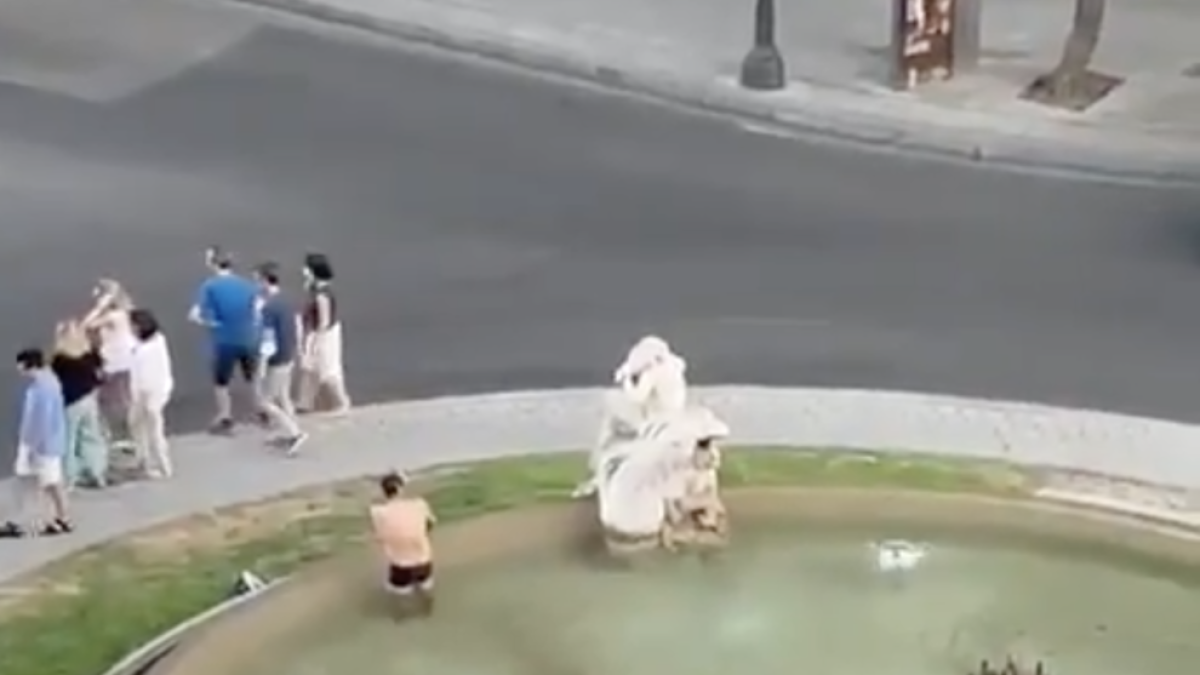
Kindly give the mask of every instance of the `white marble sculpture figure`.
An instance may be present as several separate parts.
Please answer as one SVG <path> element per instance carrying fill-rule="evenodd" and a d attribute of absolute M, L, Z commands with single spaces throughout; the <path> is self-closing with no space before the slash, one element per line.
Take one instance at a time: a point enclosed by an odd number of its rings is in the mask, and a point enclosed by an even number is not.
<path fill-rule="evenodd" d="M 629 540 L 659 540 L 667 526 L 672 504 L 682 500 L 693 483 L 696 453 L 702 445 L 708 453 L 717 453 L 715 441 L 729 436 L 729 427 L 707 408 L 693 407 L 660 418 L 643 429 L 643 433 L 635 439 L 615 443 L 611 449 L 610 461 L 597 479 L 600 520 L 607 533 Z M 712 489 L 716 489 L 714 473 Z"/>
<path fill-rule="evenodd" d="M 646 336 L 637 342 L 614 373 L 615 386 L 607 395 L 605 401 L 605 413 L 598 439 L 592 451 L 589 464 L 590 476 L 575 489 L 576 497 L 590 496 L 595 493 L 596 480 L 609 458 L 611 449 L 617 442 L 631 440 L 639 436 L 641 430 L 656 419 L 683 411 L 687 404 L 686 361 L 673 352 L 666 341 L 656 336 Z"/>

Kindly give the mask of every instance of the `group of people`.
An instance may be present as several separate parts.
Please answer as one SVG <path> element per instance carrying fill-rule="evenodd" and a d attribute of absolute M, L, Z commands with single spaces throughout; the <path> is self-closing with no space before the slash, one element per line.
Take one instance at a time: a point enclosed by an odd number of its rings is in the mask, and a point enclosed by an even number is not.
<path fill-rule="evenodd" d="M 122 451 L 130 455 L 146 479 L 170 478 L 173 468 L 164 415 L 175 388 L 171 350 L 154 311 L 138 305 L 118 281 L 104 279 L 95 286 L 92 307 L 81 316 L 57 324 L 52 348 L 27 347 L 16 354 L 17 369 L 26 377 L 14 470 L 17 486 L 14 518 L 0 525 L 0 537 L 64 534 L 73 530 L 67 495 L 75 487 L 105 488 L 110 476 L 110 459 Z M 305 300 L 296 303 L 282 285 L 282 268 L 276 263 L 260 264 L 249 277 L 238 273 L 231 255 L 217 247 L 204 252 L 209 274 L 200 286 L 188 319 L 206 329 L 211 350 L 211 372 L 216 410 L 210 432 L 230 435 L 236 428 L 230 386 L 238 373 L 249 386 L 255 421 L 280 433 L 268 442 L 294 455 L 306 439 L 297 412 L 321 410 L 340 412 L 350 409 L 342 363 L 342 333 L 329 258 L 313 253 L 304 257 Z M 46 498 L 51 516 L 33 527 L 19 523 L 34 495 Z M 298 379 L 298 405 L 293 402 L 293 379 Z"/>
<path fill-rule="evenodd" d="M 230 435 L 236 426 L 230 387 L 237 375 L 249 386 L 256 418 L 261 424 L 279 429 L 283 435 L 271 441 L 293 455 L 306 438 L 296 414 L 321 409 L 336 413 L 346 412 L 352 404 L 346 390 L 342 357 L 342 327 L 333 286 L 333 268 L 327 256 L 320 254 L 307 254 L 303 265 L 306 299 L 300 307 L 282 287 L 282 268 L 276 263 L 262 263 L 254 269 L 252 277 L 244 277 L 235 268 L 232 256 L 215 247 L 205 253 L 210 276 L 201 284 L 188 319 L 208 330 L 212 350 L 211 373 L 216 413 L 209 432 Z M 298 369 L 298 400 L 293 401 L 292 390 Z"/>

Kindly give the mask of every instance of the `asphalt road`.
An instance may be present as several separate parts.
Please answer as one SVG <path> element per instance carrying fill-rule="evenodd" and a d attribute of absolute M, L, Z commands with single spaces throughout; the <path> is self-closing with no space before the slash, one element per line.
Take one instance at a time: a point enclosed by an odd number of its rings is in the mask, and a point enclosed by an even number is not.
<path fill-rule="evenodd" d="M 0 84 L 0 264 L 2 270 L 0 344 L 12 347 L 47 338 L 54 319 L 82 307 L 92 278 L 116 274 L 167 320 L 181 385 L 172 417 L 177 431 L 202 426 L 210 412 L 199 335 L 183 321 L 207 243 L 220 242 L 250 261 L 271 258 L 296 265 L 305 250 L 326 250 L 337 264 L 347 330 L 350 386 L 359 401 L 514 388 L 601 384 L 633 339 L 651 330 L 669 338 L 690 361 L 692 380 L 925 390 L 1086 406 L 1200 421 L 1200 312 L 1200 204 L 1188 193 L 1022 176 L 757 135 L 726 120 L 704 118 L 497 69 L 371 42 L 353 35 L 286 25 L 209 3 L 203 32 L 156 0 L 163 23 L 106 46 L 67 69 L 51 47 L 42 49 L 58 80 L 27 68 L 24 84 Z M 171 30 L 195 42 L 180 50 Z"/>

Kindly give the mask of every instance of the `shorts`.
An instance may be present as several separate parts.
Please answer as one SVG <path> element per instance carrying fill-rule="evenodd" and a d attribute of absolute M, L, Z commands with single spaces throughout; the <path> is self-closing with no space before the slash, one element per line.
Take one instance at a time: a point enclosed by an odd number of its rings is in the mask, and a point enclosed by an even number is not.
<path fill-rule="evenodd" d="M 291 396 L 293 376 L 293 364 L 289 362 L 276 365 L 268 361 L 263 367 L 259 382 L 259 394 L 269 402 L 275 403 L 291 400 Z"/>
<path fill-rule="evenodd" d="M 41 457 L 33 454 L 26 448 L 22 446 L 19 450 L 14 467 L 14 474 L 19 477 L 36 479 L 39 487 L 49 487 L 62 485 L 64 481 L 62 457 Z"/>
<path fill-rule="evenodd" d="M 212 373 L 213 383 L 219 387 L 224 387 L 229 385 L 233 378 L 235 371 L 239 371 L 246 382 L 254 382 L 257 374 L 257 348 L 232 345 L 215 345 L 212 366 Z"/>
<path fill-rule="evenodd" d="M 405 595 L 418 590 L 425 591 L 430 589 L 433 584 L 433 563 L 410 566 L 403 566 L 389 565 L 385 585 L 390 592 Z"/>

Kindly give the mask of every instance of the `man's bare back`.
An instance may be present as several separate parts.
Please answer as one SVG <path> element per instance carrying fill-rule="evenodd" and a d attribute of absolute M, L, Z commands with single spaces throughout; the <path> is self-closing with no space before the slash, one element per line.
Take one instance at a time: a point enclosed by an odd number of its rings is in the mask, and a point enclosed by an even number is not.
<path fill-rule="evenodd" d="M 371 515 L 376 538 L 387 561 L 396 567 L 408 567 L 422 565 L 432 562 L 432 547 L 428 536 L 431 513 L 428 505 L 424 499 L 405 497 L 371 506 Z"/>
<path fill-rule="evenodd" d="M 370 507 L 373 531 L 387 565 L 386 589 L 398 595 L 419 594 L 431 608 L 431 593 L 434 581 L 433 572 L 434 554 L 428 532 L 435 521 L 431 508 L 424 498 L 403 495 L 404 479 L 392 473 L 380 482 L 385 501 Z"/>

